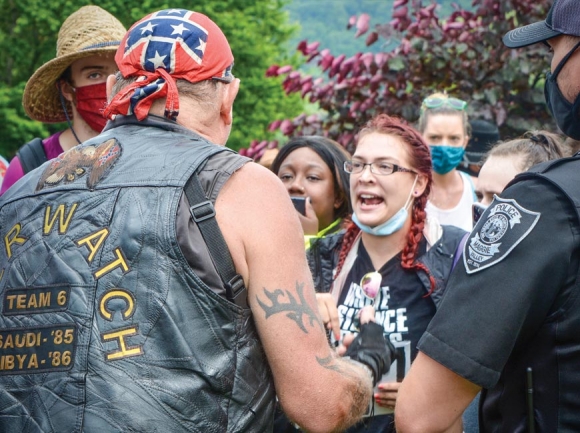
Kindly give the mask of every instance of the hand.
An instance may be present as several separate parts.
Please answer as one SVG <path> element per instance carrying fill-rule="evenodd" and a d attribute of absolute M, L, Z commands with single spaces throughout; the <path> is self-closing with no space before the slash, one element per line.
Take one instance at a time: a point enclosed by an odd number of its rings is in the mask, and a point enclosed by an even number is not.
<path fill-rule="evenodd" d="M 307 197 L 305 204 L 305 215 L 299 214 L 299 218 L 305 235 L 316 236 L 319 230 L 319 222 L 316 214 L 313 208 L 309 197 Z"/>
<path fill-rule="evenodd" d="M 360 332 L 348 348 L 345 355 L 356 361 L 363 363 L 370 369 L 373 375 L 373 383 L 376 384 L 381 377 L 389 371 L 392 361 L 394 361 L 396 354 L 395 349 L 388 337 L 385 337 L 383 327 L 371 321 L 370 323 L 362 324 L 360 328 Z"/>
<path fill-rule="evenodd" d="M 359 321 L 361 326 L 368 323 L 373 322 L 377 323 L 376 322 L 375 314 L 375 310 L 373 306 L 367 305 L 360 310 L 359 315 Z"/>
<path fill-rule="evenodd" d="M 378 391 L 374 395 L 375 401 L 379 406 L 391 409 L 394 409 L 396 401 L 398 395 L 398 391 L 401 383 L 397 382 L 392 382 L 388 383 L 382 383 L 378 384 Z"/>
<path fill-rule="evenodd" d="M 333 298 L 331 294 L 327 293 L 317 293 L 316 296 L 319 311 L 321 315 L 324 325 L 327 330 L 331 330 L 333 334 L 336 341 L 340 341 L 340 326 L 337 307 Z"/>
<path fill-rule="evenodd" d="M 336 350 L 336 351 L 339 356 L 344 356 L 348 349 L 348 348 L 352 343 L 356 337 L 356 335 L 351 333 L 346 335 L 342 339 L 341 343 Z"/>
<path fill-rule="evenodd" d="M 358 316 L 361 326 L 368 323 L 372 322 L 376 322 L 374 306 L 366 306 L 361 309 Z M 351 333 L 345 336 L 342 341 L 340 345 L 337 349 L 337 353 L 342 357 L 346 352 L 351 343 L 353 342 L 357 335 Z"/>

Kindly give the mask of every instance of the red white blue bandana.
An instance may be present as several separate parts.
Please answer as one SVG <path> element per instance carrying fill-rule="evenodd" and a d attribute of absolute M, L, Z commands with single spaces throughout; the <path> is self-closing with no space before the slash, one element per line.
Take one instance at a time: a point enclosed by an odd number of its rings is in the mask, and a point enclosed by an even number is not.
<path fill-rule="evenodd" d="M 215 23 L 203 14 L 182 9 L 167 9 L 150 14 L 133 25 L 123 39 L 115 57 L 116 62 L 123 77 L 139 77 L 137 81 L 123 88 L 110 102 L 104 113 L 105 117 L 112 118 L 115 114 L 128 115 L 134 114 L 140 121 L 146 117 L 154 100 L 166 97 L 165 116 L 173 120 L 177 117 L 179 110 L 178 94 L 175 79 L 184 79 L 192 83 L 212 79 L 230 82 L 233 78 L 231 71 L 234 59 L 225 35 Z"/>

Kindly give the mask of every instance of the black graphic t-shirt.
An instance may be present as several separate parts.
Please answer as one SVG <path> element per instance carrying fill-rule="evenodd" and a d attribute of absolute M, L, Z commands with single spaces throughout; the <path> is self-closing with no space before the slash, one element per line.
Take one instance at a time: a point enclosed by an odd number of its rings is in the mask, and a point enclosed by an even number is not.
<path fill-rule="evenodd" d="M 411 361 L 415 358 L 417 351 L 416 345 L 435 313 L 435 306 L 430 296 L 424 297 L 427 293 L 416 272 L 404 270 L 401 265 L 401 254 L 399 253 L 385 264 L 378 271 L 382 277 L 381 289 L 378 294 L 374 304 L 376 322 L 384 327 L 385 332 L 396 347 L 409 344 Z M 361 280 L 365 274 L 375 271 L 370 258 L 361 240 L 359 244 L 358 256 L 345 281 L 344 287 L 339 298 L 338 307 L 341 332 L 341 337 L 349 333 L 358 333 L 358 315 L 364 306 L 373 304 L 372 300 L 365 296 L 360 286 Z M 423 238 L 419 246 L 419 256 L 426 252 L 426 242 Z"/>
<path fill-rule="evenodd" d="M 416 272 L 404 270 L 401 265 L 401 254 L 399 253 L 378 270 L 382 277 L 381 288 L 374 303 L 376 323 L 384 327 L 385 332 L 402 357 L 391 369 L 388 379 L 381 382 L 401 381 L 417 354 L 417 344 L 427 327 L 436 310 L 434 303 L 427 293 Z M 363 293 L 360 283 L 364 275 L 375 270 L 362 241 L 359 244 L 358 255 L 346 279 L 338 301 L 338 308 L 341 332 L 341 338 L 350 333 L 357 334 L 359 325 L 358 317 L 361 309 L 367 305 L 372 305 L 373 301 Z M 393 431 L 393 415 L 384 415 L 390 411 L 375 405 L 375 414 L 383 415 L 365 419 L 360 423 L 348 430 L 349 433 L 358 432 L 386 432 Z M 423 238 L 419 246 L 418 257 L 426 252 L 426 242 Z"/>

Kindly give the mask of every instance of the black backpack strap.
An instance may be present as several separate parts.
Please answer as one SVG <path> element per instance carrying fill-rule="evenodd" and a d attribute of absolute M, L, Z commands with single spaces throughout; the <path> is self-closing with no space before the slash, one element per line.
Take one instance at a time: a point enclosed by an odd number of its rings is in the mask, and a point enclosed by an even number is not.
<path fill-rule="evenodd" d="M 224 238 L 215 218 L 215 209 L 212 202 L 206 196 L 196 173 L 194 173 L 189 179 L 184 187 L 184 191 L 189 202 L 191 216 L 198 226 L 212 258 L 214 264 L 225 286 L 227 299 L 239 306 L 243 308 L 248 308 L 247 297 L 247 291 L 242 278 L 236 271 L 234 263 Z"/>
<path fill-rule="evenodd" d="M 20 147 L 17 153 L 17 155 L 21 164 L 24 174 L 29 172 L 38 167 L 48 160 L 44 149 L 42 139 L 38 138 L 34 138 L 34 139 Z"/>

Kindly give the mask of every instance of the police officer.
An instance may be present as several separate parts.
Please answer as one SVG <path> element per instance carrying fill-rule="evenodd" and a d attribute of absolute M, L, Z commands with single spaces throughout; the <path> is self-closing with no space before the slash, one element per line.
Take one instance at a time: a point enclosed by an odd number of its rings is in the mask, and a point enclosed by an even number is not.
<path fill-rule="evenodd" d="M 232 125 L 232 107 L 241 82 L 232 75 L 233 56 L 223 32 L 207 16 L 179 8 L 152 13 L 132 26 L 115 55 L 120 73 L 107 79 L 109 102 L 106 113 L 112 120 L 102 133 L 24 176 L 0 200 L 0 221 L 4 250 L 0 258 L 0 430 L 4 432 L 271 432 L 276 395 L 290 418 L 310 431 L 332 431 L 346 428 L 364 414 L 375 382 L 391 365 L 385 339 L 365 337 L 377 324 L 362 325 L 361 337 L 347 353 L 350 359 L 340 358 L 328 346 L 305 257 L 300 223 L 283 185 L 272 172 L 224 147 Z"/>
<path fill-rule="evenodd" d="M 480 430 L 486 432 L 580 432 L 580 371 L 580 288 L 578 284 L 580 266 L 580 228 L 578 208 L 580 201 L 580 159 L 576 157 L 543 163 L 516 177 L 490 205 L 470 235 L 464 248 L 463 265 L 457 267 L 449 282 L 445 298 L 418 346 L 420 351 L 400 390 L 396 410 L 397 432 L 460 431 L 460 414 L 481 388 Z M 572 138 L 580 138 L 580 119 L 578 110 L 580 103 L 580 2 L 576 0 L 555 0 L 545 21 L 513 30 L 503 38 L 508 47 L 520 47 L 545 41 L 553 51 L 551 73 L 547 75 L 545 92 L 548 105 L 562 131 Z"/>

